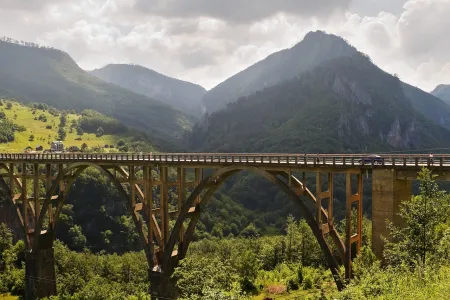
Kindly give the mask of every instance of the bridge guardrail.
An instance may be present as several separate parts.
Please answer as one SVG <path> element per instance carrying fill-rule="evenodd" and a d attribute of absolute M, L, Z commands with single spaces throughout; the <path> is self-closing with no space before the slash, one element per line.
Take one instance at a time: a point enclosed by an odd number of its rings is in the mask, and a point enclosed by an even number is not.
<path fill-rule="evenodd" d="M 368 154 L 291 154 L 269 153 L 0 153 L 0 163 L 2 160 L 11 161 L 84 161 L 140 161 L 182 163 L 239 163 L 262 164 L 301 165 L 354 166 L 373 166 L 378 165 L 401 166 L 441 166 L 448 165 L 450 168 L 450 154 L 443 154 L 435 155 L 432 160 L 429 154 L 393 154 L 379 155 L 379 158 L 373 159 L 369 162 Z"/>

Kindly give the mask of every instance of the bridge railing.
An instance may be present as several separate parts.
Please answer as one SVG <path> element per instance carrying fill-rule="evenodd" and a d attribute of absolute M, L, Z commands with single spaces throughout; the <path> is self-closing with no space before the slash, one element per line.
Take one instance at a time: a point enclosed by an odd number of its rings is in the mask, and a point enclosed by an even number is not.
<path fill-rule="evenodd" d="M 215 164 L 219 163 L 232 164 L 234 163 L 259 164 L 307 165 L 350 166 L 373 165 L 406 166 L 442 166 L 446 165 L 450 166 L 450 154 L 443 154 L 435 155 L 432 159 L 429 154 L 382 154 L 375 158 L 371 157 L 366 154 L 291 154 L 269 153 L 0 153 L 0 161 L 123 161 L 143 161 L 177 163 L 192 163 Z"/>

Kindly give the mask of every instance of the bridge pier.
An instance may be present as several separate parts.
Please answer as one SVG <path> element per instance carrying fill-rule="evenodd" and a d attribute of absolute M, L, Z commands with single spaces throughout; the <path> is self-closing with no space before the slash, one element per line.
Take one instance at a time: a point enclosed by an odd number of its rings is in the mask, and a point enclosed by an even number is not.
<path fill-rule="evenodd" d="M 383 253 L 384 247 L 382 237 L 383 236 L 389 240 L 391 239 L 390 232 L 386 224 L 386 220 L 388 220 L 396 226 L 402 226 L 403 222 L 398 214 L 400 210 L 400 205 L 402 201 L 411 199 L 412 193 L 412 181 L 410 180 L 397 179 L 397 171 L 393 169 L 374 169 L 372 172 L 372 249 L 377 258 L 383 259 Z"/>
<path fill-rule="evenodd" d="M 178 296 L 178 291 L 176 285 L 176 281 L 171 278 L 172 272 L 165 274 L 162 272 L 156 271 L 149 269 L 150 293 L 152 300 L 172 299 L 176 299 Z"/>
<path fill-rule="evenodd" d="M 26 300 L 42 299 L 43 298 L 57 295 L 54 252 L 53 245 L 53 234 L 44 234 L 40 236 L 40 242 L 37 250 L 27 250 L 25 255 L 26 263 L 26 268 L 25 272 L 26 280 Z"/>

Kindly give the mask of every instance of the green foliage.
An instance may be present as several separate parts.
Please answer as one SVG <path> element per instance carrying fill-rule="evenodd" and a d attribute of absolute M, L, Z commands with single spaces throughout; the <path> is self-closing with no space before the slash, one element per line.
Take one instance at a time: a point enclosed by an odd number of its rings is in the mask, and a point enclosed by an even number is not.
<path fill-rule="evenodd" d="M 39 114 L 38 120 L 43 122 L 47 122 L 47 116 L 43 114 L 41 114 L 40 116 Z"/>
<path fill-rule="evenodd" d="M 125 145 L 125 141 L 122 139 L 121 139 L 117 142 L 117 146 L 120 147 L 121 147 Z"/>
<path fill-rule="evenodd" d="M 13 233 L 7 228 L 5 224 L 0 223 L 0 293 L 11 292 L 16 295 L 23 294 L 25 285 L 24 280 L 24 269 L 21 268 L 20 263 L 18 259 L 19 253 L 23 252 L 24 248 L 24 243 L 21 241 L 13 245 Z"/>
<path fill-rule="evenodd" d="M 121 256 L 115 255 L 95 255 L 88 252 L 79 253 L 71 251 L 61 243 L 57 241 L 55 243 L 55 252 L 57 279 L 58 279 L 57 286 L 59 293 L 59 299 L 124 299 L 130 295 L 138 296 L 144 294 L 148 289 L 147 276 L 147 266 L 141 262 L 146 260 L 143 252 L 136 253 L 130 252 Z"/>
<path fill-rule="evenodd" d="M 86 237 L 83 234 L 80 226 L 76 225 L 74 225 L 74 226 L 70 228 L 68 233 L 70 238 L 72 242 L 71 245 L 72 249 L 78 250 L 82 250 L 86 245 L 87 239 L 86 241 Z"/>
<path fill-rule="evenodd" d="M 67 121 L 67 117 L 65 113 L 62 113 L 60 117 L 60 122 L 59 126 L 62 127 L 64 127 L 66 125 Z"/>
<path fill-rule="evenodd" d="M 58 138 L 60 141 L 64 141 L 67 135 L 66 132 L 63 127 L 59 127 L 58 132 Z"/>
<path fill-rule="evenodd" d="M 258 230 L 253 223 L 251 223 L 241 232 L 241 236 L 248 238 L 257 237 L 259 236 Z"/>
<path fill-rule="evenodd" d="M 104 132 L 103 128 L 102 127 L 98 127 L 98 129 L 96 131 L 96 136 L 99 137 L 103 136 Z"/>
<path fill-rule="evenodd" d="M 431 171 L 423 168 L 418 177 L 420 184 L 420 194 L 404 201 L 401 206 L 399 215 L 405 223 L 403 228 L 395 227 L 390 223 L 391 234 L 394 241 L 386 243 L 385 256 L 391 264 L 397 264 L 405 263 L 413 265 L 420 261 L 421 264 L 425 265 L 428 258 L 432 259 L 438 257 L 437 254 L 441 246 L 440 241 L 447 238 L 448 231 L 444 230 L 450 220 L 450 195 L 446 192 L 440 191 L 438 186 L 434 179 L 436 176 L 431 174 Z"/>
<path fill-rule="evenodd" d="M 234 285 L 239 279 L 238 274 L 237 276 L 229 262 L 223 262 L 218 259 L 203 258 L 193 259 L 187 258 L 181 262 L 180 266 L 176 270 L 173 276 L 177 281 L 177 285 L 181 292 L 181 296 L 190 299 L 194 296 L 202 296 L 206 288 L 210 288 L 217 291 L 231 291 Z"/>
<path fill-rule="evenodd" d="M 0 121 L 0 143 L 5 143 L 10 142 L 14 140 L 14 136 L 15 126 L 12 122 L 6 119 Z"/>
<path fill-rule="evenodd" d="M 97 133 L 98 129 L 102 127 L 104 134 L 125 134 L 128 132 L 128 128 L 122 123 L 115 119 L 111 117 L 105 116 L 93 110 L 87 109 L 82 112 L 82 116 L 79 120 L 79 127 L 86 132 L 93 133 Z"/>

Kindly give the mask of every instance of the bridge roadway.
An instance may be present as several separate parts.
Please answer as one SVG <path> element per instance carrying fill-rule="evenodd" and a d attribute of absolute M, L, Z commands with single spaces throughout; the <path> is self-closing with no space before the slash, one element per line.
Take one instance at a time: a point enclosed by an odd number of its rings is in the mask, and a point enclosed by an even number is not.
<path fill-rule="evenodd" d="M 23 162 L 49 163 L 53 162 L 57 163 L 88 162 L 101 162 L 102 164 L 115 163 L 126 163 L 147 162 L 151 163 L 204 165 L 224 165 L 231 164 L 236 165 L 265 166 L 320 167 L 330 167 L 339 169 L 358 168 L 377 168 L 390 169 L 394 168 L 407 169 L 417 169 L 423 167 L 429 167 L 450 170 L 450 154 L 435 155 L 431 160 L 429 154 L 380 154 L 380 160 L 368 162 L 362 158 L 368 158 L 368 154 L 300 154 L 256 153 L 139 153 L 110 153 L 112 154 L 95 153 L 0 153 L 0 162 L 4 163 Z"/>

